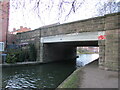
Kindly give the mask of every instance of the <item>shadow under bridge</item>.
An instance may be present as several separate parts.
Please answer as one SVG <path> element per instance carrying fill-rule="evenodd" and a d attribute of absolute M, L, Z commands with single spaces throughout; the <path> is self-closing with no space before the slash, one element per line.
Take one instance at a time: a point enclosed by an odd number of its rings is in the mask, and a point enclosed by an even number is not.
<path fill-rule="evenodd" d="M 44 37 L 41 39 L 41 43 L 43 43 L 43 62 L 50 62 L 64 60 L 72 60 L 76 59 L 76 53 L 77 47 L 89 46 L 93 46 L 98 47 L 98 32 L 93 32 L 95 33 L 90 34 L 92 33 L 85 33 L 87 34 L 82 33 L 77 35 L 73 34 L 75 35 L 62 35 L 54 36 Z"/>

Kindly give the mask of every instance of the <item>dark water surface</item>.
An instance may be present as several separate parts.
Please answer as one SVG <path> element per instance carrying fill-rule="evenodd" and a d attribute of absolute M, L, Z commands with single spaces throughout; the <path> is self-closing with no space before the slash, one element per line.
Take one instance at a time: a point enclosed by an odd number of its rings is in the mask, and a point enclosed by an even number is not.
<path fill-rule="evenodd" d="M 54 63 L 42 64 L 38 65 L 26 66 L 4 67 L 2 70 L 2 87 L 5 88 L 16 88 L 20 89 L 29 88 L 55 88 L 69 76 L 76 68 L 76 62 L 77 60 L 77 66 L 81 60 L 83 60 L 82 62 L 84 61 L 85 63 L 88 62 L 92 61 L 93 57 L 92 59 L 93 56 L 97 58 L 97 56 L 91 54 L 87 55 L 83 54 L 84 55 L 80 55 L 79 59 L 75 60 L 71 62 L 72 61 L 66 61 Z M 80 59 L 81 58 L 83 59 Z"/>
<path fill-rule="evenodd" d="M 30 66 L 23 66 L 11 67 L 3 68 L 2 71 L 2 79 L 3 77 L 2 86 L 4 88 L 20 88 L 18 89 L 25 88 L 55 88 L 65 79 L 76 69 L 75 64 L 76 63 L 66 62 L 59 62 L 57 63 L 53 63 L 45 64 Z"/>

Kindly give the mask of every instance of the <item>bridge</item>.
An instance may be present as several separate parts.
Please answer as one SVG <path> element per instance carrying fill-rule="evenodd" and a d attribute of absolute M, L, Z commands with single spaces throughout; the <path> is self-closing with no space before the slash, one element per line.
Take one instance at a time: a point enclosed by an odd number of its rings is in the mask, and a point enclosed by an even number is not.
<path fill-rule="evenodd" d="M 67 59 L 75 59 L 76 57 L 76 47 L 81 46 L 98 46 L 100 50 L 99 51 L 99 67 L 104 69 L 117 70 L 118 70 L 119 65 L 118 64 L 118 60 L 120 60 L 119 55 L 119 48 L 120 30 L 120 13 L 116 13 L 112 14 L 109 14 L 104 16 L 92 18 L 84 20 L 78 21 L 62 24 L 53 25 L 49 26 L 42 27 L 35 30 L 21 33 L 17 34 L 18 44 L 23 43 L 34 43 L 37 49 L 37 61 L 44 63 L 62 60 Z M 99 39 L 100 36 L 104 36 L 104 38 L 101 38 Z"/>

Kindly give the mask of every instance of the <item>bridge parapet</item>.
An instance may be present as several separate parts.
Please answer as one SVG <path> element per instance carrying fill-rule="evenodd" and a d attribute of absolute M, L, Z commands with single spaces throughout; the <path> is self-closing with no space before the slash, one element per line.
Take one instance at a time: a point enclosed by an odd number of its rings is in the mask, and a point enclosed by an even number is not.
<path fill-rule="evenodd" d="M 120 28 L 119 22 L 120 20 L 120 13 L 114 13 L 116 14 L 111 14 L 99 17 L 92 18 L 84 20 L 78 21 L 73 22 L 64 24 L 57 25 L 50 27 L 39 28 L 41 29 L 41 35 L 42 37 L 51 36 L 67 34 L 76 33 L 88 32 L 103 31 L 115 29 Z"/>
<path fill-rule="evenodd" d="M 103 31 L 104 31 L 104 28 L 105 24 L 103 23 L 105 23 L 104 19 L 104 15 L 103 17 L 99 17 L 83 20 L 74 22 L 63 24 L 58 25 L 51 27 L 49 27 L 41 28 L 41 35 L 42 37 L 51 36 L 60 35 L 63 34 L 61 35 L 66 34 L 77 33 L 88 32 Z"/>
<path fill-rule="evenodd" d="M 116 29 L 120 28 L 120 13 L 115 13 L 113 14 L 109 14 L 104 16 L 92 18 L 84 20 L 77 21 L 63 24 L 50 26 L 38 28 L 38 29 L 26 32 L 20 33 L 16 36 L 20 39 L 18 40 L 23 40 L 21 39 L 25 40 L 27 36 L 27 38 L 33 38 L 37 36 L 40 37 L 54 36 L 57 35 L 69 34 L 76 33 L 88 32 L 92 32 L 103 31 Z"/>
<path fill-rule="evenodd" d="M 103 29 L 108 30 L 119 29 L 120 27 L 120 12 L 118 13 L 117 13 L 105 15 L 105 28 Z"/>

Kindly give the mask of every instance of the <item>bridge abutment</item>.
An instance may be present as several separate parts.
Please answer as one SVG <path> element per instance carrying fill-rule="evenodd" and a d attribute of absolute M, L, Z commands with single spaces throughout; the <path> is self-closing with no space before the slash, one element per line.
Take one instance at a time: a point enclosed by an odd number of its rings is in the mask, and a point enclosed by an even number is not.
<path fill-rule="evenodd" d="M 49 62 L 59 61 L 64 60 L 71 60 L 76 59 L 76 47 L 74 47 L 68 46 L 63 43 L 50 43 L 48 44 L 43 44 L 42 50 L 43 50 L 41 53 L 41 55 L 42 59 L 41 57 L 42 62 L 46 63 Z"/>
<path fill-rule="evenodd" d="M 120 66 L 119 68 L 120 57 L 119 56 L 120 52 L 120 48 L 119 50 L 120 46 L 119 47 L 120 43 L 119 45 L 120 39 L 120 28 L 119 30 L 120 26 L 119 24 L 120 20 L 120 14 L 118 13 L 116 14 L 105 15 L 104 24 L 104 29 L 106 37 L 105 41 L 101 40 L 102 41 L 99 41 L 100 52 L 99 53 L 100 57 L 99 62 L 99 67 L 104 69 L 111 70 L 119 70 Z"/>
<path fill-rule="evenodd" d="M 119 64 L 119 43 L 120 35 L 119 37 L 120 31 L 120 29 L 116 29 L 114 30 L 107 30 L 106 33 L 105 50 L 105 61 L 104 65 L 105 63 L 104 68 L 107 69 L 114 70 L 118 70 L 119 69 L 118 65 L 119 67 L 118 62 Z"/>
<path fill-rule="evenodd" d="M 102 69 L 104 69 L 105 61 L 105 40 L 100 40 L 98 41 L 99 49 L 99 67 Z"/>

